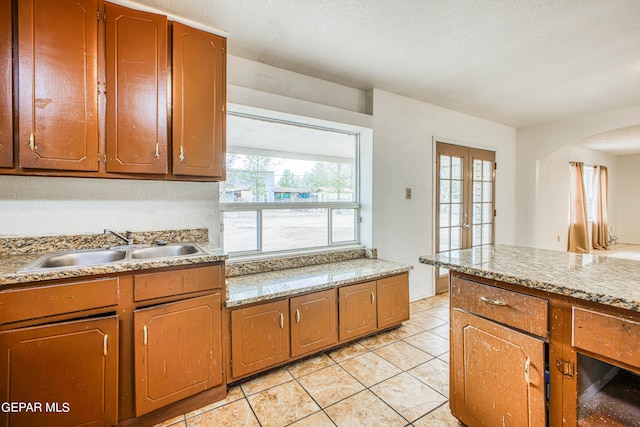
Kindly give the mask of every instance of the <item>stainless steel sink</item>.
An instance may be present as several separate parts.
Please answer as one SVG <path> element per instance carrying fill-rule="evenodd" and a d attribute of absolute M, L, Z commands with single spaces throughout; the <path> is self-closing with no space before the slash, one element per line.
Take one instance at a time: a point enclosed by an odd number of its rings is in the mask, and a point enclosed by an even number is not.
<path fill-rule="evenodd" d="M 195 243 L 183 243 L 181 244 L 171 244 L 159 246 L 143 246 L 142 245 L 116 247 L 109 249 L 101 249 L 83 250 L 59 252 L 45 255 L 20 270 L 22 272 L 34 271 L 50 269 L 86 266 L 95 266 L 130 261 L 150 260 L 164 258 L 168 258 L 207 253 Z"/>
<path fill-rule="evenodd" d="M 123 260 L 126 256 L 126 251 L 118 250 L 89 250 L 85 251 L 72 251 L 63 253 L 53 254 L 40 259 L 42 261 L 33 266 L 41 269 L 79 266 L 94 265 L 113 262 Z"/>
<path fill-rule="evenodd" d="M 193 244 L 169 244 L 171 245 L 159 246 L 154 246 L 131 250 L 130 254 L 132 259 L 148 259 L 159 258 L 174 257 L 199 253 L 202 252 L 198 247 Z"/>

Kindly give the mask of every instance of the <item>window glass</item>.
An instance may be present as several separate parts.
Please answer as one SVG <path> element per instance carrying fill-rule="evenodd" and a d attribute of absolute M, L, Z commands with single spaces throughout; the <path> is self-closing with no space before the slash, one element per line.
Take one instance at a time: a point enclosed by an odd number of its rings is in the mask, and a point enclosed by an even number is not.
<path fill-rule="evenodd" d="M 258 117 L 228 113 L 227 118 L 227 180 L 220 184 L 220 207 L 223 212 L 224 223 L 223 247 L 228 252 L 271 252 L 320 247 L 357 242 L 358 194 L 358 135 L 337 130 Z M 256 218 L 255 225 L 241 224 L 240 218 L 248 223 L 246 216 L 235 217 L 232 213 L 251 211 Z"/>

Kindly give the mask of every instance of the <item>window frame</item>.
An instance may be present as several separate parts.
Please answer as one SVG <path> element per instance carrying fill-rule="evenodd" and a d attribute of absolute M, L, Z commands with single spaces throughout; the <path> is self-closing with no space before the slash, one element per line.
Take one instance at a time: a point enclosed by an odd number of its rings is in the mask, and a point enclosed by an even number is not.
<path fill-rule="evenodd" d="M 300 116 L 300 122 L 290 118 L 286 119 L 278 117 L 278 112 L 264 110 L 260 112 L 268 114 L 250 113 L 228 109 L 227 114 L 247 118 L 325 131 L 337 132 L 355 137 L 355 178 L 354 201 L 336 202 L 265 202 L 219 203 L 221 241 L 223 250 L 225 245 L 225 228 L 224 216 L 226 212 L 256 212 L 256 250 L 252 250 L 228 252 L 230 258 L 250 256 L 260 257 L 305 252 L 319 252 L 339 248 L 353 246 L 361 247 L 361 205 L 360 201 L 361 189 L 361 132 L 354 131 L 340 128 L 340 124 L 323 121 L 326 125 L 313 124 L 314 119 Z M 270 210 L 309 210 L 312 209 L 327 209 L 327 245 L 303 247 L 299 248 L 264 252 L 263 247 L 263 212 Z M 333 212 L 337 209 L 354 209 L 354 240 L 333 242 Z M 328 125 L 335 124 L 335 128 Z"/>

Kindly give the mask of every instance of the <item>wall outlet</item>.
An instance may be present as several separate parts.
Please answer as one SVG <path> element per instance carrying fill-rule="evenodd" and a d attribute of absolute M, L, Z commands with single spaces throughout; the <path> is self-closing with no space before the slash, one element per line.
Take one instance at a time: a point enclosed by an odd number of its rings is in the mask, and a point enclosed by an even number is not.
<path fill-rule="evenodd" d="M 411 199 L 412 197 L 412 189 L 410 188 L 406 188 L 405 191 L 405 196 L 407 200 Z"/>

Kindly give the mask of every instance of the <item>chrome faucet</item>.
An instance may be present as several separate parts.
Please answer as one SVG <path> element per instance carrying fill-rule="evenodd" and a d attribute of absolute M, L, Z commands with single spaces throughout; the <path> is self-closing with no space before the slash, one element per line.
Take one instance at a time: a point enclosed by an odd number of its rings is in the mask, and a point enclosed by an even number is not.
<path fill-rule="evenodd" d="M 130 231 L 126 231 L 124 236 L 112 230 L 108 229 L 104 229 L 104 235 L 111 234 L 121 239 L 127 243 L 127 245 L 132 245 L 134 244 L 134 240 L 133 233 Z"/>

